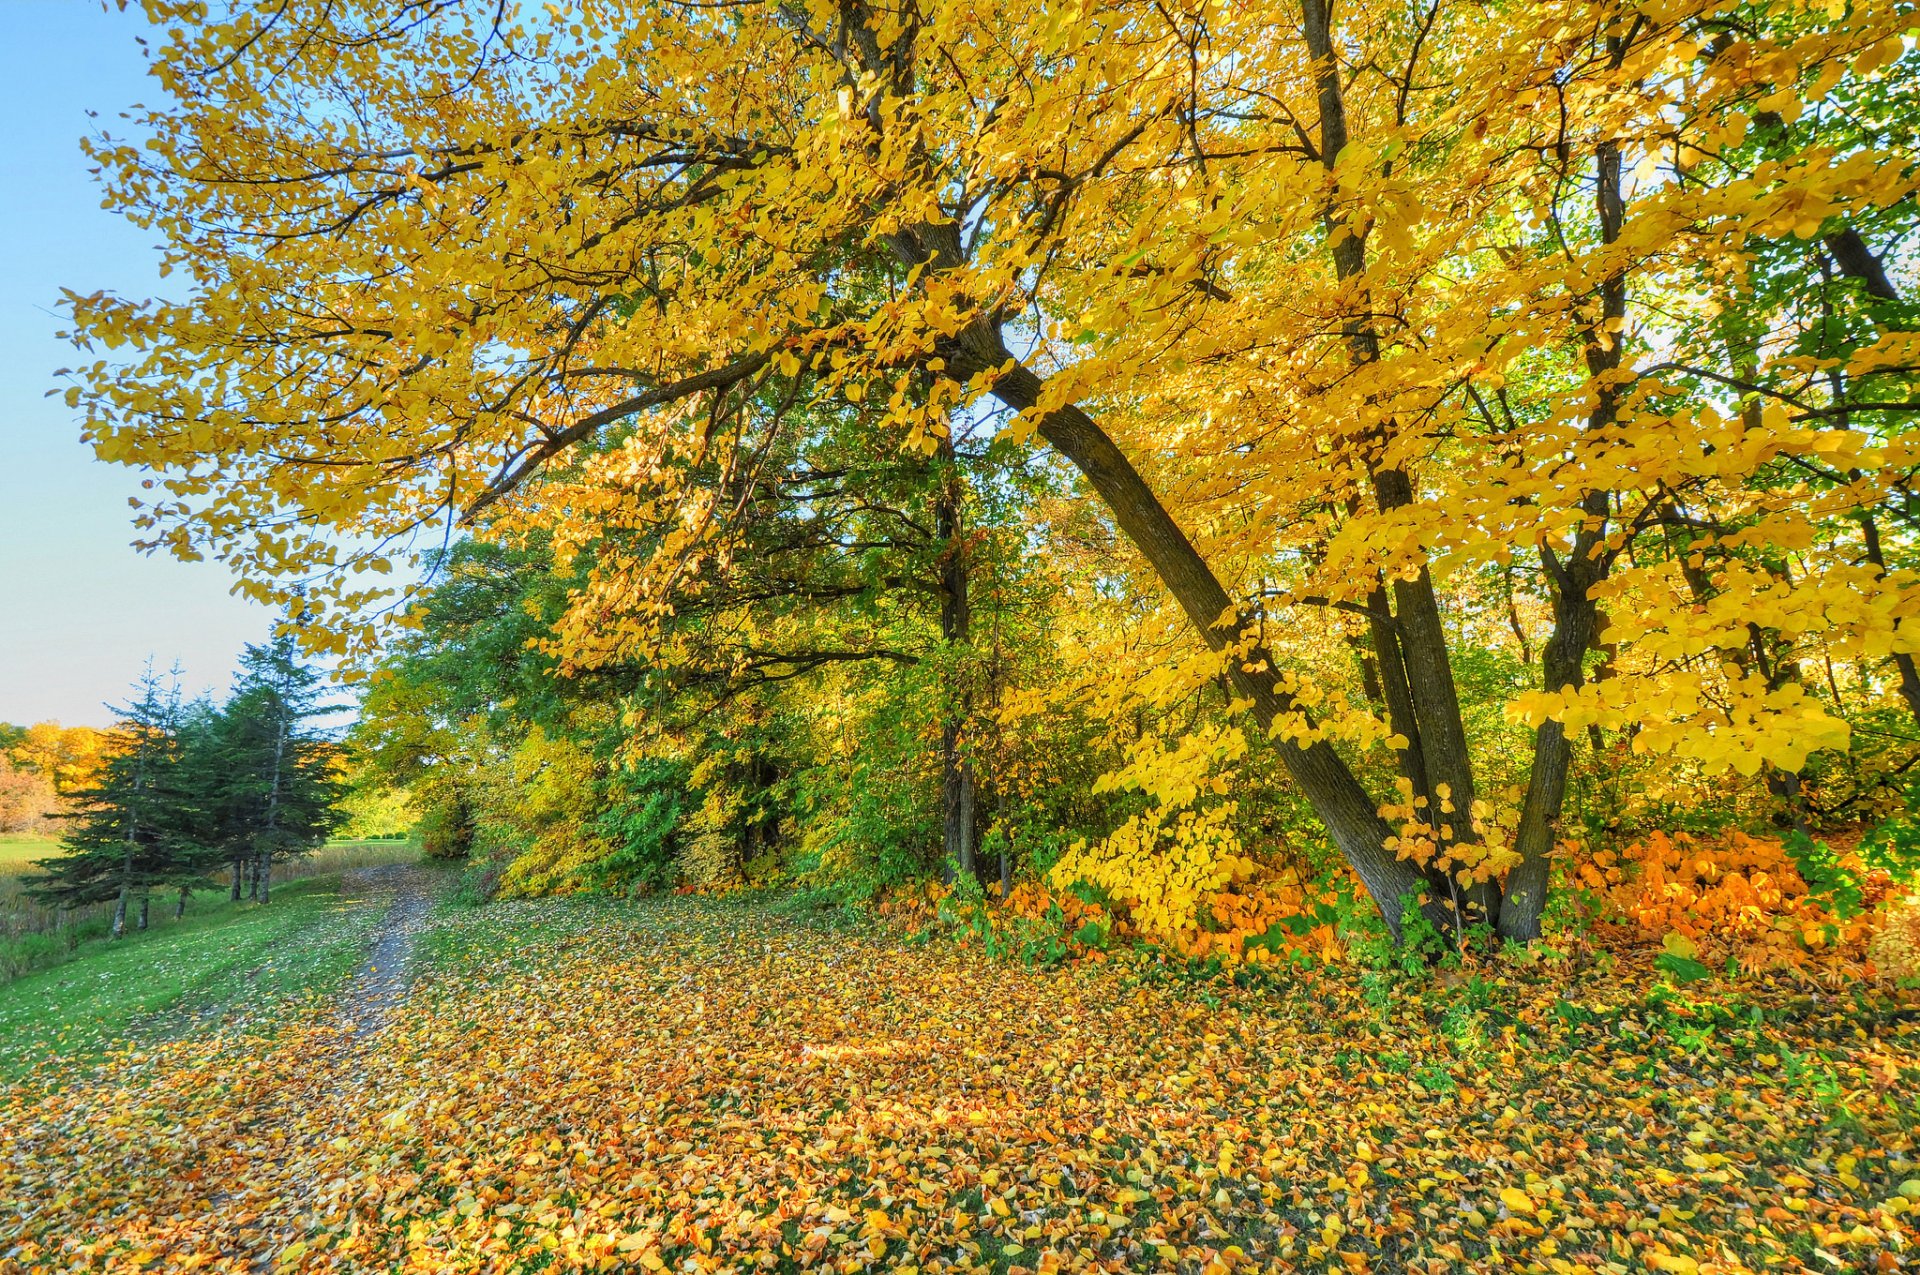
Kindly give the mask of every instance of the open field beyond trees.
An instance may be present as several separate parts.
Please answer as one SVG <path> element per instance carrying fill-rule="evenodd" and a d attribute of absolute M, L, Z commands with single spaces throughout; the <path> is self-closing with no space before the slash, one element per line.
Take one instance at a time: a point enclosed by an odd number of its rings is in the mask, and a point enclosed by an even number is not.
<path fill-rule="evenodd" d="M 1677 992 L 1646 969 L 1494 965 L 1435 980 L 1303 971 L 1258 981 L 1184 980 L 1149 962 L 1115 961 L 1044 968 L 988 961 L 973 944 L 802 916 L 756 904 L 679 897 L 647 902 L 557 900 L 438 910 L 418 934 L 413 991 L 360 1035 L 338 1005 L 314 1002 L 270 1034 L 228 1029 L 125 1050 L 103 1071 L 46 1072 L 0 1092 L 1 1270 L 421 1271 L 910 1269 L 936 1270 L 1745 1271 L 1906 1269 L 1920 1235 L 1913 1088 L 1920 1080 L 1920 1024 L 1911 1005 L 1742 979 Z"/>

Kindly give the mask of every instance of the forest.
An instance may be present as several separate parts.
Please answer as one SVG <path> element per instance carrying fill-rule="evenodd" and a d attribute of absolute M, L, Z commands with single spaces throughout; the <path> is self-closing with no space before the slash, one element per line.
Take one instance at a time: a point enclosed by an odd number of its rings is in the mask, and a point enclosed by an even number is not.
<path fill-rule="evenodd" d="M 25 1081 L 0 1148 L 30 1206 L 0 1212 L 0 1268 L 41 1269 L 719 1269 L 1553 1271 L 1907 1270 L 1920 1258 L 1920 286 L 1920 11 L 1899 0 L 1393 0 L 1389 3 L 508 0 L 145 0 L 156 100 L 86 140 L 109 207 L 158 240 L 162 295 L 67 291 L 65 399 L 98 457 L 142 474 L 140 547 L 226 566 L 240 591 L 287 617 L 247 666 L 285 724 L 314 712 L 322 666 L 358 706 L 350 730 L 305 752 L 307 803 L 234 831 L 189 799 L 174 861 L 137 868 L 124 800 L 82 827 L 53 889 L 123 900 L 220 870 L 267 896 L 274 856 L 324 841 L 346 792 L 410 813 L 425 866 L 400 882 L 340 1018 L 309 1004 L 275 1035 L 197 1037 L 98 1074 L 157 1125 L 132 1137 L 130 1180 L 83 1090 Z M 99 785 L 134 784 L 148 723 L 186 720 L 151 678 Z M 156 733 L 187 752 L 269 743 L 207 721 Z M 308 1060 L 318 1078 L 282 1095 L 266 1079 Z M 90 1167 L 69 1182 L 26 1167 L 53 1155 Z"/>

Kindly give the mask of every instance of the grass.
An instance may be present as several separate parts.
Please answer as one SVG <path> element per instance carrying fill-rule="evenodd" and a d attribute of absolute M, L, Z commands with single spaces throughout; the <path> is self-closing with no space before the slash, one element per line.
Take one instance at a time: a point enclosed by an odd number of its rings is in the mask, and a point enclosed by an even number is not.
<path fill-rule="evenodd" d="M 58 852 L 59 843 L 57 839 L 32 834 L 14 833 L 0 833 L 0 874 L 31 872 L 33 860 L 51 857 Z"/>
<path fill-rule="evenodd" d="M 105 940 L 113 907 L 111 902 L 84 907 L 63 920 L 28 895 L 24 886 L 35 861 L 57 852 L 57 842 L 17 835 L 0 836 L 0 987 L 7 981 L 58 966 Z M 294 881 L 419 859 L 418 843 L 393 840 L 333 841 L 300 859 L 274 865 L 275 894 Z M 149 932 L 171 929 L 177 894 L 169 890 L 156 892 L 152 902 Z M 189 902 L 189 919 L 194 919 L 210 907 L 225 907 L 228 888 L 223 884 L 195 891 Z"/>
<path fill-rule="evenodd" d="M 66 1073 L 120 1039 L 139 1042 L 182 1034 L 217 1017 L 251 1019 L 273 1015 L 301 998 L 333 988 L 352 971 L 386 905 L 381 897 L 357 902 L 341 898 L 338 875 L 300 879 L 275 890 L 272 905 L 203 903 L 184 918 L 113 942 L 87 942 L 61 966 L 0 985 L 0 1079 L 15 1079 L 42 1068 Z"/>

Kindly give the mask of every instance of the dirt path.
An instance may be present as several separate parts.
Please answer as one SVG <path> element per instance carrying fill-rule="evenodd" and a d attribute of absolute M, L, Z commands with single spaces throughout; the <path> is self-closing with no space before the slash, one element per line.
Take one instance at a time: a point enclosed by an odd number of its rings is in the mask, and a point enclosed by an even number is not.
<path fill-rule="evenodd" d="M 348 1040 L 355 1041 L 379 1029 L 395 1006 L 404 998 L 413 974 L 415 945 L 434 901 L 437 883 L 434 874 L 409 865 L 397 864 L 350 873 L 342 880 L 342 894 L 351 898 L 392 892 L 394 898 L 379 926 L 371 951 L 341 994 L 342 1016 L 346 1020 Z"/>

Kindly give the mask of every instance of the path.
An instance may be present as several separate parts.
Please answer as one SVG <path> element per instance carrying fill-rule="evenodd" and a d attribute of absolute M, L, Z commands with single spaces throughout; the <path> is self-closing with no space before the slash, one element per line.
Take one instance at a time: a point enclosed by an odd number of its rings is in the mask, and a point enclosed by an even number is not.
<path fill-rule="evenodd" d="M 396 864 L 350 872 L 342 879 L 341 895 L 351 897 L 394 891 L 394 900 L 380 923 L 372 948 L 340 996 L 350 1042 L 378 1030 L 395 1005 L 405 996 L 412 977 L 416 942 L 434 902 L 436 879 L 432 873 L 410 865 Z"/>

